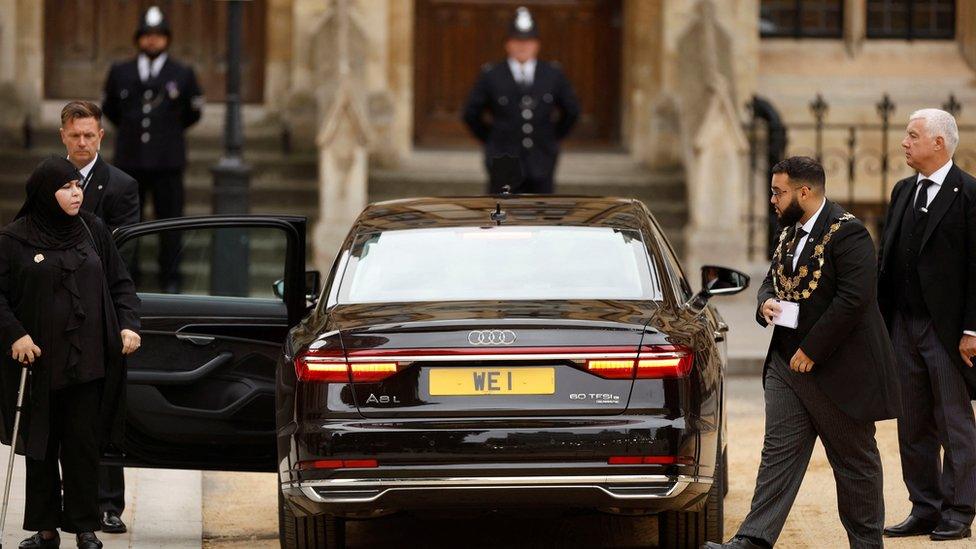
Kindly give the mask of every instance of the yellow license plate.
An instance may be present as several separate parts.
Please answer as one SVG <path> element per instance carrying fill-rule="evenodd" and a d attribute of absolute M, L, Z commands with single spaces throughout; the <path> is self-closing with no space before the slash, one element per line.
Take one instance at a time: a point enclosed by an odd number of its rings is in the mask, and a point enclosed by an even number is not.
<path fill-rule="evenodd" d="M 523 368 L 434 368 L 430 370 L 429 388 L 431 396 L 501 395 L 540 395 L 553 394 L 555 390 L 555 377 L 554 368 L 544 367 L 527 367 Z"/>

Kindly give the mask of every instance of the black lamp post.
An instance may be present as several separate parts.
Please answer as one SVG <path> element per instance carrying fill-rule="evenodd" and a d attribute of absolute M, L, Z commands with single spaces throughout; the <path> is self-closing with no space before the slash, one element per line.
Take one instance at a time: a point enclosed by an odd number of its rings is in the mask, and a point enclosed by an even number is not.
<path fill-rule="evenodd" d="M 241 51 L 243 27 L 243 2 L 251 0 L 225 0 L 227 8 L 227 42 L 224 153 L 216 165 L 211 168 L 214 183 L 213 196 L 213 214 L 247 214 L 249 209 L 249 184 L 251 168 L 243 159 L 243 129 L 241 111 Z M 215 232 L 211 269 L 211 288 L 214 295 L 249 296 L 248 280 L 249 246 L 247 230 L 219 229 Z"/>

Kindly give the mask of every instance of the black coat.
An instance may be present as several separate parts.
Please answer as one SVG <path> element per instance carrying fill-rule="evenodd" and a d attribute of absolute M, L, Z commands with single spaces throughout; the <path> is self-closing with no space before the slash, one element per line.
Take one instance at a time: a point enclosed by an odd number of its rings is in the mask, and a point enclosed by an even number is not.
<path fill-rule="evenodd" d="M 559 142 L 567 136 L 579 117 L 580 107 L 572 87 L 558 65 L 538 60 L 532 85 L 525 93 L 516 82 L 507 61 L 485 66 L 467 100 L 463 113 L 463 120 L 475 137 L 484 144 L 486 162 L 496 156 L 507 155 L 521 157 L 523 175 L 537 179 L 550 179 L 554 171 L 559 151 Z M 490 115 L 488 122 L 483 117 L 486 112 Z M 525 139 L 531 140 L 531 146 L 526 146 Z"/>
<path fill-rule="evenodd" d="M 32 367 L 17 446 L 18 451 L 36 459 L 42 459 L 46 451 L 49 428 L 50 371 L 44 364 L 46 346 L 66 344 L 53 327 L 55 323 L 49 316 L 56 276 L 52 270 L 45 276 L 32 276 L 30 266 L 39 250 L 7 235 L 0 235 L 0 349 L 4 350 L 0 359 L 0 417 L 3 423 L 2 442 L 10 444 L 21 365 L 11 357 L 10 349 L 14 341 L 28 333 L 43 353 Z M 93 235 L 95 248 L 100 258 L 105 276 L 102 282 L 105 366 L 105 373 L 100 414 L 101 442 L 121 445 L 124 427 L 125 396 L 125 360 L 122 354 L 121 329 L 139 331 L 140 325 L 138 314 L 139 302 L 133 283 L 119 255 L 108 229 L 99 219 L 90 214 L 82 213 Z"/>
<path fill-rule="evenodd" d="M 139 189 L 137 181 L 121 170 L 104 161 L 100 154 L 92 168 L 89 181 L 84 193 L 83 209 L 94 214 L 104 221 L 110 231 L 122 226 L 138 223 L 140 219 L 140 210 Z"/>
<path fill-rule="evenodd" d="M 853 219 L 843 223 L 833 235 L 824 252 L 825 263 L 817 286 L 808 299 L 801 300 L 797 329 L 775 326 L 769 352 L 779 352 L 788 364 L 797 348 L 801 349 L 815 362 L 812 371 L 804 375 L 812 375 L 821 390 L 843 411 L 852 418 L 864 421 L 876 421 L 897 417 L 902 409 L 893 349 L 877 303 L 877 272 L 875 266 L 875 248 L 868 232 L 859 220 Z M 811 272 L 816 268 L 812 258 L 815 247 L 832 224 L 846 213 L 841 207 L 827 200 L 796 265 L 807 265 Z M 761 313 L 762 304 L 768 299 L 776 297 L 773 287 L 774 264 L 759 290 L 757 320 L 763 327 L 767 324 Z M 790 228 L 784 246 L 789 245 L 794 229 Z"/>
<path fill-rule="evenodd" d="M 180 170 L 186 166 L 186 148 L 184 131 L 200 119 L 203 105 L 203 93 L 192 68 L 168 57 L 156 77 L 144 83 L 140 80 L 136 58 L 112 65 L 105 84 L 102 108 L 106 116 L 117 128 L 117 134 L 114 164 L 124 171 L 151 170 Z"/>
<path fill-rule="evenodd" d="M 924 301 L 931 315 L 935 332 L 952 360 L 961 369 L 972 397 L 976 399 L 976 368 L 967 367 L 961 357 L 958 349 L 964 330 L 976 331 L 976 179 L 954 164 L 947 175 L 940 190 L 929 206 L 928 222 L 918 254 L 918 269 Z M 892 192 L 883 235 L 879 263 L 879 301 L 888 326 L 892 326 L 899 290 L 892 263 L 897 257 L 896 244 L 904 211 L 914 200 L 917 177 L 913 176 L 897 182 Z"/>

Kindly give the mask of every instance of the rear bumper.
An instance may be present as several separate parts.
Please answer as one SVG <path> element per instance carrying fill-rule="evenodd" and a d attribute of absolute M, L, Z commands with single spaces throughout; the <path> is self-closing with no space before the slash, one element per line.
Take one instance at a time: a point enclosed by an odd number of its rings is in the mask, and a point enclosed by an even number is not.
<path fill-rule="evenodd" d="M 652 474 L 648 475 L 624 474 L 583 474 L 579 475 L 497 476 L 434 476 L 422 478 L 335 478 L 287 482 L 280 485 L 286 498 L 301 514 L 334 514 L 340 516 L 387 513 L 410 510 L 476 508 L 500 509 L 542 505 L 567 508 L 594 508 L 615 512 L 638 511 L 654 512 L 685 509 L 693 506 L 706 495 L 712 484 L 712 478 L 684 475 Z"/>

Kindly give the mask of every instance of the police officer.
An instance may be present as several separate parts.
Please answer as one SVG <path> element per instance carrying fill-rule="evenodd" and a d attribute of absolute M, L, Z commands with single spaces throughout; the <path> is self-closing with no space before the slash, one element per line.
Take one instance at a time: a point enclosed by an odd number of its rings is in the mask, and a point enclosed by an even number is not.
<path fill-rule="evenodd" d="M 571 85 L 557 64 L 537 59 L 540 44 L 537 27 L 528 8 L 519 7 L 511 24 L 505 46 L 508 56 L 507 61 L 485 66 L 467 101 L 463 115 L 464 121 L 476 138 L 484 143 L 486 167 L 490 170 L 492 159 L 501 156 L 514 156 L 520 158 L 524 180 L 514 191 L 524 193 L 553 193 L 553 177 L 559 151 L 559 142 L 568 135 L 579 115 L 580 107 Z M 489 193 L 497 193 L 502 190 L 489 184 Z"/>
<path fill-rule="evenodd" d="M 114 64 L 110 69 L 105 86 L 102 108 L 106 117 L 118 128 L 114 164 L 139 182 L 141 203 L 145 204 L 146 194 L 151 193 L 156 219 L 183 216 L 184 200 L 183 174 L 186 164 L 185 130 L 200 120 L 204 98 L 193 69 L 172 59 L 167 52 L 171 39 L 171 29 L 161 10 L 155 5 L 144 12 L 134 38 L 140 52 L 135 58 Z M 159 284 L 163 292 L 178 293 L 180 284 L 178 258 L 180 243 L 178 234 L 165 234 L 161 238 L 159 260 Z"/>

